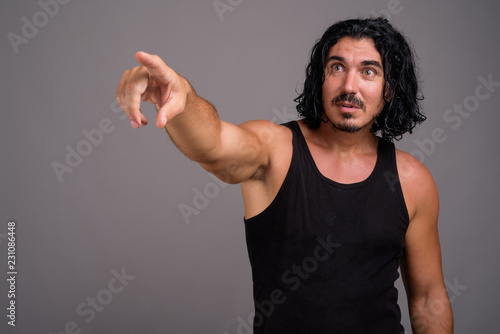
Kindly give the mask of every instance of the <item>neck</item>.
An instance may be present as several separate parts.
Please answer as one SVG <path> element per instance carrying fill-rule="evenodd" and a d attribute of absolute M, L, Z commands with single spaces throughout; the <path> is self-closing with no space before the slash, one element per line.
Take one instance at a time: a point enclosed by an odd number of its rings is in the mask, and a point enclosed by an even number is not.
<path fill-rule="evenodd" d="M 335 151 L 341 153 L 350 153 L 365 152 L 368 150 L 376 149 L 378 142 L 378 138 L 370 131 L 371 123 L 356 132 L 352 133 L 342 131 L 334 127 L 329 123 L 321 123 L 320 127 L 314 130 L 310 130 L 312 139 L 319 145 L 328 150 Z"/>

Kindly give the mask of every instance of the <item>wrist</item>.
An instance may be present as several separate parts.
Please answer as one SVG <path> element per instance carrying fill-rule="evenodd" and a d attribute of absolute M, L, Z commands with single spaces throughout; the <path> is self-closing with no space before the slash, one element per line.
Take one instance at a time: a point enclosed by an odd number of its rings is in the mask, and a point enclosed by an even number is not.
<path fill-rule="evenodd" d="M 188 81 L 188 80 L 183 77 L 184 76 L 179 75 L 180 78 L 185 88 L 186 96 L 186 107 L 189 103 L 190 105 L 195 100 L 197 96 L 196 92 L 192 86 Z"/>

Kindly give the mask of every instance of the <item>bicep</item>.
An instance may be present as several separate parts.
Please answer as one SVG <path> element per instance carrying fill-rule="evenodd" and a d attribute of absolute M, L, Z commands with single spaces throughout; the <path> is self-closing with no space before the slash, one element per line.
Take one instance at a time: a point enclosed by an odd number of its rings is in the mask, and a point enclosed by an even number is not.
<path fill-rule="evenodd" d="M 212 155 L 213 159 L 211 161 L 200 163 L 202 167 L 216 176 L 223 181 L 229 183 L 239 183 L 249 179 L 261 168 L 263 168 L 268 164 L 270 152 L 270 146 L 272 142 L 272 136 L 276 135 L 274 127 L 279 126 L 269 121 L 252 121 L 236 125 L 221 121 L 220 143 Z"/>
<path fill-rule="evenodd" d="M 401 268 L 402 273 L 409 299 L 418 299 L 424 297 L 437 288 L 442 288 L 443 282 L 440 245 L 437 226 L 437 223 L 430 221 L 424 221 L 427 219 L 417 215 L 410 224 L 405 241 L 405 250 Z"/>
<path fill-rule="evenodd" d="M 421 170 L 416 170 L 414 182 L 406 187 L 411 194 L 411 198 L 414 203 L 415 211 L 411 218 L 405 239 L 405 250 L 401 265 L 401 269 L 403 278 L 407 292 L 409 301 L 425 298 L 444 289 L 444 285 L 442 272 L 441 253 L 438 230 L 439 200 L 436 186 L 432 177 L 426 168 L 422 166 Z"/>

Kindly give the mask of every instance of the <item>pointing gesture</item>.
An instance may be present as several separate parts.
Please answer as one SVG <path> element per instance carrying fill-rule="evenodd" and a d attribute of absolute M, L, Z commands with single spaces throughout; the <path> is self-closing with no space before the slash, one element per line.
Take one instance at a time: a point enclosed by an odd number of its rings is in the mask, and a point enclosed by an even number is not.
<path fill-rule="evenodd" d="M 117 89 L 117 100 L 128 116 L 133 128 L 137 128 L 148 123 L 140 108 L 141 101 L 155 104 L 158 112 L 156 123 L 158 128 L 164 128 L 178 149 L 189 158 L 199 163 L 204 168 L 226 182 L 237 183 L 250 179 L 260 167 L 265 165 L 269 160 L 268 156 L 270 152 L 268 134 L 281 127 L 269 121 L 265 122 L 256 122 L 240 126 L 221 121 L 215 108 L 211 103 L 197 95 L 195 91 L 187 80 L 167 66 L 158 56 L 142 52 L 137 52 L 135 58 L 141 65 L 124 72 Z"/>
<path fill-rule="evenodd" d="M 186 80 L 175 72 L 162 61 L 158 56 L 149 54 L 144 52 L 136 52 L 135 59 L 142 65 L 133 68 L 124 72 L 117 89 L 117 101 L 126 113 L 131 123 L 132 127 L 137 128 L 141 125 L 147 125 L 148 121 L 140 109 L 140 102 L 143 101 L 155 104 L 158 111 L 156 122 L 158 128 L 164 127 L 168 121 L 184 110 L 186 104 L 186 100 L 190 87 Z"/>

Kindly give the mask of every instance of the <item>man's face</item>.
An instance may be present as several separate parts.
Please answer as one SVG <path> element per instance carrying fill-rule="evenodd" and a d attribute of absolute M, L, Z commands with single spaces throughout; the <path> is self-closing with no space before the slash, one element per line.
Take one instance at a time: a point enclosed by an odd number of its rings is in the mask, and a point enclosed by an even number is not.
<path fill-rule="evenodd" d="M 325 112 L 324 117 L 337 129 L 347 132 L 356 132 L 362 129 L 370 127 L 376 117 L 381 111 L 385 103 L 383 98 L 384 76 L 381 57 L 372 40 L 368 38 L 356 39 L 349 37 L 343 37 L 331 48 L 327 57 L 325 72 L 325 79 L 322 90 L 323 105 Z"/>

